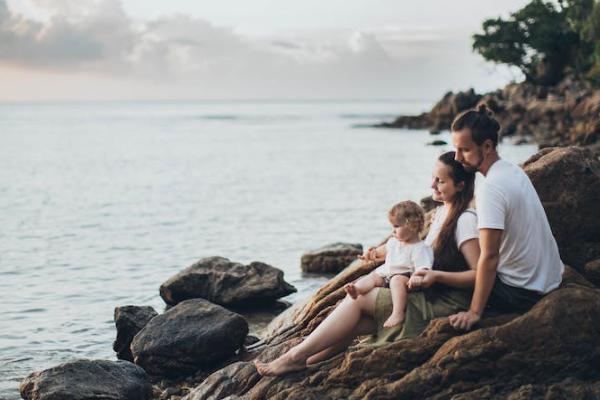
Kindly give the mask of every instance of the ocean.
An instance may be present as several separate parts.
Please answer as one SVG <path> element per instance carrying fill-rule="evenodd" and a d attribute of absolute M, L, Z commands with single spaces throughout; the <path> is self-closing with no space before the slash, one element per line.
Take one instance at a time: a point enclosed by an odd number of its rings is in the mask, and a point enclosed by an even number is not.
<path fill-rule="evenodd" d="M 431 171 L 437 156 L 452 146 L 427 146 L 432 139 L 450 140 L 447 132 L 432 137 L 429 132 L 370 128 L 363 126 L 389 120 L 400 114 L 416 114 L 429 109 L 434 102 L 421 100 L 333 101 L 247 101 L 0 103 L 0 294 L 0 399 L 19 399 L 18 384 L 27 374 L 78 358 L 116 359 L 111 345 L 116 333 L 113 320 L 114 307 L 131 304 L 152 306 L 160 313 L 165 307 L 157 291 L 163 281 L 203 257 L 218 255 L 240 262 L 262 261 L 285 271 L 285 279 L 299 290 L 283 300 L 293 303 L 310 295 L 329 278 L 300 272 L 300 257 L 304 252 L 338 241 L 370 245 L 378 242 L 388 233 L 387 210 L 399 200 L 417 200 L 429 194 Z M 536 152 L 536 145 L 513 145 L 507 142 L 500 144 L 501 157 L 520 163 Z"/>

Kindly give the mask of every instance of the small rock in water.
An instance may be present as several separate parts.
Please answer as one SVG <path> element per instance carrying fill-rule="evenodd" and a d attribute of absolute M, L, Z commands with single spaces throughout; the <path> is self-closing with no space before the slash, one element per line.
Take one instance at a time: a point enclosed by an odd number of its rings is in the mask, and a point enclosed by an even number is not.
<path fill-rule="evenodd" d="M 154 376 L 167 377 L 180 377 L 189 375 L 208 367 L 232 355 L 241 347 L 248 332 L 248 324 L 243 317 L 222 307 L 201 299 L 190 299 L 182 302 L 165 312 L 153 318 L 135 337 L 131 345 L 131 349 L 135 362 L 150 374 Z"/>
<path fill-rule="evenodd" d="M 443 140 L 433 140 L 435 141 L 428 142 L 427 145 L 438 146 L 447 145 L 447 142 Z"/>
<path fill-rule="evenodd" d="M 23 399 L 30 400 L 145 400 L 152 398 L 152 387 L 144 370 L 138 366 L 126 361 L 86 360 L 78 360 L 73 362 L 65 363 L 52 368 L 30 374 L 20 385 L 20 393 Z"/>
<path fill-rule="evenodd" d="M 114 313 L 114 319 L 117 331 L 117 335 L 113 344 L 113 348 L 118 358 L 133 362 L 133 357 L 130 349 L 130 345 L 135 335 L 154 317 L 158 314 L 151 306 L 139 306 L 127 305 L 129 306 L 116 307 Z"/>
<path fill-rule="evenodd" d="M 301 258 L 301 267 L 304 272 L 336 273 L 342 270 L 352 263 L 357 257 L 363 253 L 363 248 L 361 244 L 354 244 L 337 242 L 306 253 Z"/>
<path fill-rule="evenodd" d="M 281 270 L 261 262 L 253 262 L 246 266 L 223 257 L 209 257 L 200 260 L 196 263 L 175 275 L 162 284 L 160 288 L 160 295 L 167 304 L 173 305 L 185 300 L 195 298 L 202 298 L 223 306 L 237 306 L 248 307 L 271 302 L 297 291 L 294 287 L 285 281 Z"/>

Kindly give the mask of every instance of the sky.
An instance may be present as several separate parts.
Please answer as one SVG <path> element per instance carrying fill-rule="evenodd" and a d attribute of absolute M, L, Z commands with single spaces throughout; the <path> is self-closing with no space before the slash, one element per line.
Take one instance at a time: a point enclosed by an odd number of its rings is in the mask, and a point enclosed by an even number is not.
<path fill-rule="evenodd" d="M 463 0 L 218 0 L 0 0 L 0 101 L 259 99 L 436 99 L 449 90 L 464 90 L 472 87 L 481 92 L 493 90 L 521 77 L 518 71 L 490 63 L 471 51 L 472 34 L 480 31 L 482 22 L 487 18 L 503 17 L 525 5 L 529 1 Z"/>

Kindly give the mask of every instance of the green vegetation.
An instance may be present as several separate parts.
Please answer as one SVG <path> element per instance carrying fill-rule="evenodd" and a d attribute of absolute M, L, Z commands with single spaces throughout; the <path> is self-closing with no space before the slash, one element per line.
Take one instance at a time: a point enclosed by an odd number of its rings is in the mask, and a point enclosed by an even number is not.
<path fill-rule="evenodd" d="M 473 50 L 481 54 L 486 60 L 517 67 L 523 72 L 527 81 L 544 85 L 552 85 L 557 83 L 567 74 L 586 77 L 596 83 L 600 83 L 600 0 L 564 0 L 554 1 L 532 0 L 528 5 L 510 15 L 508 19 L 489 19 L 483 22 L 483 33 L 473 35 Z"/>

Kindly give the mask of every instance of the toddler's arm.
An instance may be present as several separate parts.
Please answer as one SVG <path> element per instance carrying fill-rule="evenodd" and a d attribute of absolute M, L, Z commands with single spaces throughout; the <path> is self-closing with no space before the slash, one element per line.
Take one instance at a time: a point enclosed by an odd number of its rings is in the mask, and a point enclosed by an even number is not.
<path fill-rule="evenodd" d="M 360 259 L 367 261 L 378 261 L 384 259 L 385 259 L 386 253 L 386 248 L 385 244 L 384 244 L 377 247 L 370 247 L 365 251 L 363 255 L 357 257 Z"/>

